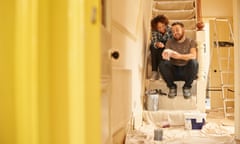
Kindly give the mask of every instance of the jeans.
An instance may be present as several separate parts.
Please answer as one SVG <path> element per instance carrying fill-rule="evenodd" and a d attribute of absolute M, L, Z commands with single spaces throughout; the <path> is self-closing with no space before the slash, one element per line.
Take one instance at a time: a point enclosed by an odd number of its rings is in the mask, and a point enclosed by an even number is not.
<path fill-rule="evenodd" d="M 191 88 L 191 86 L 193 82 L 197 77 L 198 69 L 198 64 L 197 60 L 189 60 L 187 64 L 184 66 L 179 66 L 173 65 L 170 61 L 162 60 L 160 63 L 159 68 L 160 66 L 160 73 L 161 73 L 163 78 L 167 84 L 168 87 L 171 88 L 176 88 L 176 83 L 175 85 L 174 81 L 185 81 L 184 88 Z"/>
<path fill-rule="evenodd" d="M 150 48 L 151 54 L 152 69 L 152 71 L 158 71 L 158 67 L 160 63 L 160 62 L 162 59 L 162 53 L 164 49 L 165 48 L 157 48 L 159 49 L 154 48 L 151 44 Z"/>

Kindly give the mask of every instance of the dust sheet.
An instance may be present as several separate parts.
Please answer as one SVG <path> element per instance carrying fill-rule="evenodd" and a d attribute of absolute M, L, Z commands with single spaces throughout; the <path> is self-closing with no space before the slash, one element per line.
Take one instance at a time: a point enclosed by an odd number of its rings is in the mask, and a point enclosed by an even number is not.
<path fill-rule="evenodd" d="M 232 126 L 222 126 L 216 123 L 208 123 L 201 129 L 203 130 L 185 130 L 183 126 L 166 128 L 163 129 L 163 140 L 158 142 L 157 142 L 153 140 L 154 134 L 154 129 L 157 127 L 153 125 L 145 125 L 138 129 L 139 130 L 129 131 L 126 140 L 126 144 L 178 144 L 228 144 L 234 144 L 234 127 Z"/>

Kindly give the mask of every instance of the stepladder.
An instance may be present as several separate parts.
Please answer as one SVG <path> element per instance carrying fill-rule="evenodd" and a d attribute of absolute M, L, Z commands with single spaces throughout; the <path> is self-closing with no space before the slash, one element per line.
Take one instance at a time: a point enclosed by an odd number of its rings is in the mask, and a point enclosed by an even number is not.
<path fill-rule="evenodd" d="M 233 108 L 234 106 L 234 48 L 234 38 L 231 21 L 229 19 L 223 18 L 217 18 L 213 20 L 213 25 L 214 29 L 212 41 L 213 47 L 211 51 L 211 64 L 215 64 L 216 70 L 215 68 L 214 72 L 217 73 L 217 77 L 215 81 L 217 86 L 219 89 L 223 106 L 224 116 L 225 118 L 234 116 Z M 212 62 L 215 61 L 215 63 Z"/>

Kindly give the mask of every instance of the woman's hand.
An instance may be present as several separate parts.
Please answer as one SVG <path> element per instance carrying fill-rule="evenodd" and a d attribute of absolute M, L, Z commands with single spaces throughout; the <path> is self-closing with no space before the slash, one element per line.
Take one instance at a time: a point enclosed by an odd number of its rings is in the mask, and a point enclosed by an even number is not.
<path fill-rule="evenodd" d="M 164 48 L 165 47 L 163 43 L 161 42 L 157 42 L 156 45 L 156 47 L 160 48 Z"/>

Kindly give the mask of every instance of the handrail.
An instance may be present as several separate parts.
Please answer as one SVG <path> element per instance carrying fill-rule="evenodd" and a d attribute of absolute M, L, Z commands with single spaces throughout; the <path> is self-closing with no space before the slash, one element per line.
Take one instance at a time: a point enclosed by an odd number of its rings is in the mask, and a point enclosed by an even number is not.
<path fill-rule="evenodd" d="M 202 9 L 201 0 L 196 0 L 197 14 L 197 26 L 196 24 L 197 28 L 198 32 L 199 31 L 203 30 L 204 26 L 204 24 L 202 18 Z"/>

